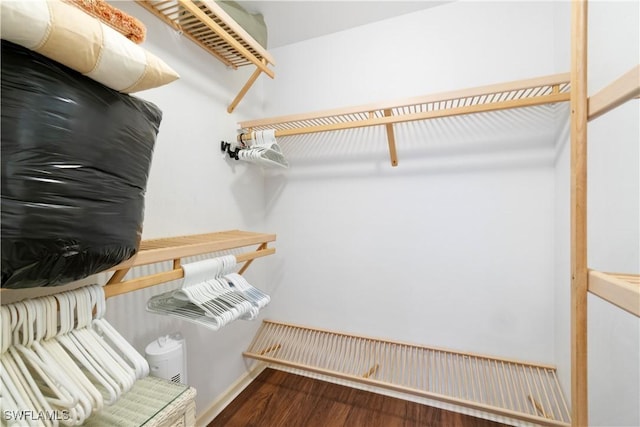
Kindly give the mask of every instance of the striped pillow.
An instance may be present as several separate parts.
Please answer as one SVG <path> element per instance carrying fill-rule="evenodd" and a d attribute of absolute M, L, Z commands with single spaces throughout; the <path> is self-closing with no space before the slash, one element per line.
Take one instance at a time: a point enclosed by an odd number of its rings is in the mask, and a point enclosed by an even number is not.
<path fill-rule="evenodd" d="M 37 52 L 73 69 L 115 90 L 126 93 L 131 93 L 164 85 L 178 79 L 179 75 L 164 62 L 108 26 L 78 8 L 58 0 L 32 0 L 30 1 L 1 1 L 1 21 L 0 33 L 2 38 Z"/>

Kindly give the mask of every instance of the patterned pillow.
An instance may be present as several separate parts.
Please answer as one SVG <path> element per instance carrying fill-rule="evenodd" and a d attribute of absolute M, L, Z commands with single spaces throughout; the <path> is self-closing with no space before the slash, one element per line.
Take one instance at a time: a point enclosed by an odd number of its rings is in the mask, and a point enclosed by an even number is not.
<path fill-rule="evenodd" d="M 1 20 L 0 33 L 2 38 L 37 52 L 73 69 L 115 90 L 126 93 L 131 93 L 164 85 L 178 79 L 179 75 L 164 62 L 108 26 L 78 8 L 58 0 L 31 0 L 29 1 L 1 1 Z"/>

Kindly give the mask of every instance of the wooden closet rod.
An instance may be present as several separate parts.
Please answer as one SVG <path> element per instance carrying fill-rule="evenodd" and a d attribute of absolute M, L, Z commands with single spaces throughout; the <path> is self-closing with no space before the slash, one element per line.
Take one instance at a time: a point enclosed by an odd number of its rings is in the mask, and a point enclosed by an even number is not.
<path fill-rule="evenodd" d="M 180 258 L 173 259 L 173 269 L 168 271 L 149 275 L 125 281 L 110 281 L 104 286 L 105 293 L 105 297 L 108 298 L 153 286 L 179 279 L 184 278 L 184 272 L 180 264 Z M 238 273 L 241 274 L 245 272 L 254 259 L 274 254 L 276 248 L 268 248 L 266 242 L 259 246 L 256 250 L 235 255 L 237 263 L 244 263 Z"/>

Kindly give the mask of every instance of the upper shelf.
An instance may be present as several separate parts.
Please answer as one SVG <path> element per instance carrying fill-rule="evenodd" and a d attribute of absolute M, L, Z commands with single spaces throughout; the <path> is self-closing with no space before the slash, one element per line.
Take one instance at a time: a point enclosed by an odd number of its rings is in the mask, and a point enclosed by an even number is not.
<path fill-rule="evenodd" d="M 244 272 L 253 259 L 275 253 L 275 249 L 266 247 L 268 243 L 276 240 L 276 234 L 260 233 L 236 230 L 220 232 L 141 241 L 139 251 L 131 258 L 107 270 L 108 271 L 115 271 L 105 287 L 105 295 L 109 297 L 133 291 L 184 277 L 180 263 L 182 258 L 244 247 L 254 245 L 260 245 L 256 250 L 236 255 L 237 263 L 246 262 L 240 272 Z M 125 281 L 121 281 L 132 267 L 162 262 L 173 260 L 173 270 L 154 274 Z"/>
<path fill-rule="evenodd" d="M 255 65 L 257 69 L 228 108 L 228 112 L 232 112 L 251 86 L 262 72 L 274 79 L 274 73 L 268 65 L 275 65 L 275 61 L 269 53 L 219 6 L 212 0 L 135 0 L 141 5 L 170 26 L 184 35 L 228 66 L 235 69 L 248 65 Z"/>
<path fill-rule="evenodd" d="M 372 126 L 385 125 L 387 134 L 391 164 L 396 167 L 398 163 L 393 124 L 451 116 L 525 107 L 568 101 L 570 96 L 570 77 L 568 73 L 564 73 L 531 79 L 523 80 L 399 100 L 324 111 L 240 122 L 238 126 L 247 131 L 238 136 L 241 141 L 253 138 L 245 136 L 251 131 L 269 129 L 275 129 L 276 137 L 349 129 Z"/>
<path fill-rule="evenodd" d="M 607 273 L 591 270 L 588 277 L 588 290 L 592 293 L 636 316 L 640 318 L 640 275 L 635 274 L 627 274 Z"/>
<path fill-rule="evenodd" d="M 588 121 L 592 120 L 632 99 L 640 97 L 640 65 L 637 65 L 607 86 L 592 96 L 588 100 Z"/>
<path fill-rule="evenodd" d="M 276 136 L 285 136 L 397 123 L 442 117 L 523 107 L 567 101 L 569 100 L 569 73 L 548 76 L 436 94 L 399 100 L 324 111 L 240 122 L 240 127 L 244 129 L 259 130 L 272 128 L 276 130 Z"/>
<path fill-rule="evenodd" d="M 635 274 L 606 273 L 590 269 L 588 277 L 588 290 L 592 293 L 640 318 L 640 275 Z M 610 111 L 628 101 L 640 97 L 640 65 L 637 65 L 588 99 L 588 121 L 592 120 Z"/>

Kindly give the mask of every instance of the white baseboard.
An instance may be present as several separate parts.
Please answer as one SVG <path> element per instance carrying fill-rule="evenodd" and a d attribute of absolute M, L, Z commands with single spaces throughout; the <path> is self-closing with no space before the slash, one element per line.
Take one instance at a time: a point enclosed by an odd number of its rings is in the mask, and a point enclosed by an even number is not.
<path fill-rule="evenodd" d="M 196 426 L 201 427 L 205 427 L 230 403 L 264 370 L 268 365 L 260 361 L 249 371 L 245 373 L 239 378 L 225 391 L 214 399 L 213 403 L 203 412 L 196 418 Z"/>

